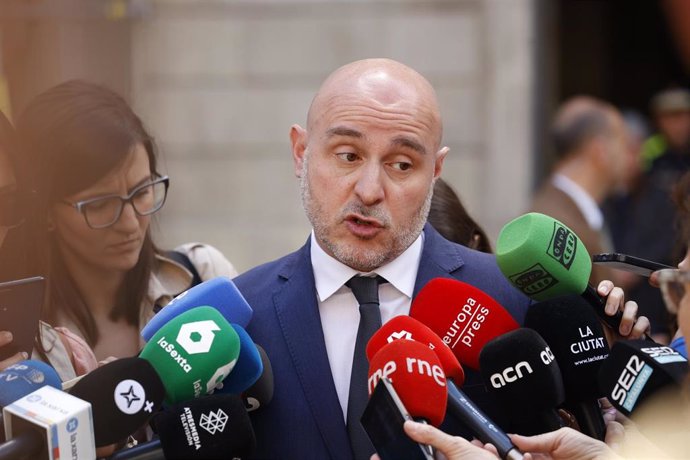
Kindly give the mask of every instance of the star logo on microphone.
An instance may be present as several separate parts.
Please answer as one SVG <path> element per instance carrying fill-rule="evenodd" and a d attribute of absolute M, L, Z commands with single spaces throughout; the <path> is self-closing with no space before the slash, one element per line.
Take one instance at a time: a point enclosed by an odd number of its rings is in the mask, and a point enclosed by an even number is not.
<path fill-rule="evenodd" d="M 211 410 L 208 415 L 202 414 L 199 422 L 200 426 L 212 435 L 213 435 L 217 432 L 223 432 L 227 422 L 228 418 L 227 414 L 220 409 L 215 412 Z"/>
<path fill-rule="evenodd" d="M 137 380 L 127 379 L 118 383 L 113 393 L 113 399 L 118 409 L 122 412 L 128 415 L 132 415 L 137 413 L 144 408 L 146 395 L 146 392 L 144 388 Z"/>
<path fill-rule="evenodd" d="M 126 399 L 127 403 L 127 407 L 130 408 L 132 403 L 141 399 L 134 393 L 134 389 L 133 385 L 131 385 L 128 391 L 124 393 L 120 393 L 120 395 L 124 397 Z"/>
<path fill-rule="evenodd" d="M 66 426 L 66 428 L 69 433 L 73 433 L 77 428 L 78 426 L 78 422 L 77 418 L 72 417 L 68 422 Z"/>

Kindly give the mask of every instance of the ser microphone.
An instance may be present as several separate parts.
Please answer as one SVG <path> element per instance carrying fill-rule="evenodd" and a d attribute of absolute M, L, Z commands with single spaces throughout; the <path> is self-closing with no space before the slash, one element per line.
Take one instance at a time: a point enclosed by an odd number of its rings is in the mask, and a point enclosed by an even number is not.
<path fill-rule="evenodd" d="M 109 460 L 146 460 L 161 459 L 176 460 L 245 458 L 253 455 L 256 445 L 254 433 L 242 400 L 237 395 L 223 394 L 213 394 L 173 405 L 155 415 L 152 424 L 160 439 L 141 444 L 130 449 L 120 451 L 111 456 Z"/>
<path fill-rule="evenodd" d="M 96 447 L 103 447 L 124 440 L 147 422 L 160 407 L 165 395 L 165 388 L 154 368 L 148 361 L 137 357 L 119 359 L 108 363 L 87 374 L 71 388 L 70 394 L 91 403 Z"/>
<path fill-rule="evenodd" d="M 675 389 L 679 392 L 687 377 L 688 371 L 688 361 L 681 355 L 669 347 L 663 346 L 644 340 L 629 340 L 614 343 L 608 358 L 603 363 L 599 371 L 598 379 L 601 387 L 605 390 L 606 396 L 613 405 L 626 416 L 630 416 L 648 398 L 665 389 Z M 678 402 L 683 399 L 679 395 Z"/>
<path fill-rule="evenodd" d="M 588 282 L 592 268 L 591 258 L 585 246 L 574 232 L 556 219 L 546 215 L 532 212 L 521 216 L 507 223 L 500 232 L 496 245 L 496 259 L 500 270 L 513 285 L 534 300 L 542 301 L 565 295 L 573 294 L 582 295 L 604 323 L 613 330 L 618 331 L 623 313 L 619 311 L 611 317 L 605 313 L 606 302 Z"/>
<path fill-rule="evenodd" d="M 215 308 L 204 306 L 191 309 L 173 318 L 156 332 L 140 353 L 140 357 L 150 362 L 162 380 L 166 391 L 166 402 L 171 403 L 189 400 L 209 393 L 232 371 L 239 355 L 239 337 L 235 330 Z"/>
<path fill-rule="evenodd" d="M 520 327 L 514 318 L 496 301 L 487 294 L 473 286 L 454 279 L 435 278 L 424 286 L 413 301 L 410 310 L 410 316 L 424 324 L 437 334 L 451 349 L 462 365 L 478 370 L 479 366 L 479 352 L 486 343 L 495 337 Z"/>
<path fill-rule="evenodd" d="M 8 441 L 0 446 L 0 459 L 5 460 L 23 458 L 50 460 L 57 460 L 64 457 L 67 451 L 73 460 L 91 460 L 96 458 L 94 435 L 90 404 L 51 386 L 46 385 L 3 408 L 3 417 Z"/>
<path fill-rule="evenodd" d="M 143 327 L 141 335 L 147 343 L 161 327 L 177 316 L 196 307 L 203 306 L 212 306 L 218 310 L 228 323 L 234 323 L 246 328 L 250 321 L 253 313 L 251 308 L 233 282 L 228 277 L 218 277 L 199 284 L 185 291 L 174 298 Z"/>
<path fill-rule="evenodd" d="M 566 398 L 564 407 L 576 417 L 582 432 L 594 438 L 603 440 L 606 430 L 597 398 L 605 396 L 596 382 L 600 367 L 609 354 L 609 349 L 602 326 L 586 300 L 578 295 L 567 295 L 534 304 L 528 309 L 525 320 L 525 327 L 536 330 L 549 345 L 558 362 L 562 374 Z"/>
<path fill-rule="evenodd" d="M 417 341 L 435 352 L 443 369 L 450 369 L 447 375 L 447 411 L 466 428 L 470 431 L 473 436 L 485 443 L 491 443 L 496 447 L 501 458 L 516 460 L 522 458 L 522 454 L 512 443 L 506 434 L 470 399 L 457 387 L 463 383 L 464 375 L 462 367 L 453 353 L 448 353 L 449 348 L 444 341 L 429 328 L 417 320 L 407 316 L 399 316 L 392 319 L 382 326 L 372 337 L 367 345 L 367 356 L 376 352 L 394 341 Z"/>
<path fill-rule="evenodd" d="M 530 436 L 556 430 L 564 426 L 556 408 L 566 399 L 560 370 L 553 353 L 542 337 L 532 329 L 520 328 L 498 337 L 487 343 L 480 353 L 480 369 L 487 389 L 498 401 L 505 410 L 510 420 L 509 432 Z"/>

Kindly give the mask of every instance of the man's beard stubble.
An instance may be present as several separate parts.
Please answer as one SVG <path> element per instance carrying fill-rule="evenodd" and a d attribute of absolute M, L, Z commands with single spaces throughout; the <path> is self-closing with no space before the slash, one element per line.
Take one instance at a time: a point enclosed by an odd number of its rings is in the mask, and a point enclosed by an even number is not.
<path fill-rule="evenodd" d="M 356 270 L 363 272 L 370 272 L 395 259 L 401 254 L 415 241 L 422 231 L 427 219 L 431 204 L 435 179 L 431 183 L 427 195 L 422 205 L 408 225 L 402 224 L 399 228 L 391 229 L 391 218 L 385 210 L 376 206 L 366 206 L 360 203 L 348 203 L 341 211 L 332 225 L 337 225 L 341 223 L 346 215 L 350 213 L 356 213 L 366 217 L 372 217 L 378 219 L 388 229 L 392 232 L 390 240 L 391 244 L 381 250 L 371 249 L 360 249 L 352 247 L 331 237 L 329 233 L 329 225 L 319 203 L 314 200 L 311 191 L 308 169 L 308 162 L 309 152 L 305 151 L 300 178 L 300 190 L 303 207 L 309 220 L 313 227 L 316 239 L 323 248 L 342 263 Z"/>

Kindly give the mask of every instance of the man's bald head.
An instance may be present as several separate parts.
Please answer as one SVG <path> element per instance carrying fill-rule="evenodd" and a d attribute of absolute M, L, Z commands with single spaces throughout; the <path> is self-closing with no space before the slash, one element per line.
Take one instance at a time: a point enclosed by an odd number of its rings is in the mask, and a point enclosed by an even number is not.
<path fill-rule="evenodd" d="M 345 98 L 361 98 L 376 102 L 387 110 L 415 110 L 420 120 L 428 123 L 435 140 L 434 150 L 439 148 L 442 136 L 442 124 L 436 94 L 430 83 L 420 74 L 406 65 L 390 59 L 377 58 L 356 61 L 342 66 L 329 75 L 316 94 L 310 106 L 307 121 L 307 131 L 311 131 L 322 115 L 333 103 Z"/>
<path fill-rule="evenodd" d="M 552 127 L 552 133 L 557 157 L 562 158 L 580 149 L 586 143 L 594 138 L 602 137 L 611 135 L 620 119 L 618 111 L 610 104 L 588 96 L 577 96 L 566 101 L 557 112 Z"/>

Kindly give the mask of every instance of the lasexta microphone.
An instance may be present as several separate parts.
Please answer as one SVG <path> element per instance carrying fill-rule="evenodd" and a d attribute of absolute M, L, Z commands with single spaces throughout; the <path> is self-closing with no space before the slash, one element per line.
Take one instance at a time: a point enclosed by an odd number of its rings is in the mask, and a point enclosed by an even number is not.
<path fill-rule="evenodd" d="M 464 372 L 457 359 L 448 346 L 428 327 L 412 317 L 405 315 L 400 315 L 391 319 L 381 326 L 370 339 L 366 348 L 366 354 L 369 361 L 384 346 L 394 341 L 403 339 L 412 340 L 425 344 L 435 352 L 441 363 L 444 372 L 447 378 L 452 380 L 458 386 L 462 386 L 464 379 Z"/>
<path fill-rule="evenodd" d="M 514 318 L 490 296 L 479 289 L 457 280 L 444 278 L 435 278 L 424 286 L 413 301 L 409 315 L 424 324 L 437 334 L 451 349 L 461 364 L 477 370 L 479 366 L 479 352 L 488 341 L 499 335 L 519 327 Z"/>
<path fill-rule="evenodd" d="M 156 370 L 166 388 L 166 402 L 173 403 L 188 400 L 210 393 L 232 370 L 239 355 L 239 337 L 233 328 L 216 309 L 209 307 L 196 307 L 181 314 L 172 319 L 154 334 L 141 352 L 140 357 L 150 362 Z"/>
<path fill-rule="evenodd" d="M 575 233 L 565 225 L 550 216 L 533 212 L 521 216 L 507 223 L 500 232 L 496 245 L 496 259 L 500 270 L 513 285 L 534 300 L 541 301 L 565 295 L 574 294 L 582 295 L 594 309 L 599 318 L 614 330 L 618 330 L 622 316 L 620 311 L 613 316 L 605 315 L 605 299 L 601 298 L 593 287 L 588 284 L 592 268 L 591 258 L 584 245 Z"/>
<path fill-rule="evenodd" d="M 480 353 L 480 368 L 487 390 L 496 398 L 510 418 L 510 432 L 526 435 L 535 435 L 559 429 L 562 425 L 562 420 L 557 411 L 557 407 L 562 404 L 565 398 L 565 392 L 559 367 L 553 354 L 546 342 L 537 332 L 531 329 L 522 328 L 507 333 L 492 340 L 486 344 Z"/>
<path fill-rule="evenodd" d="M 254 384 L 259 378 L 263 372 L 263 366 L 261 356 L 256 346 L 247 332 L 240 326 L 236 324 L 230 324 L 238 335 L 239 341 L 239 353 L 236 364 L 230 373 L 216 388 L 215 393 L 240 394 Z"/>
<path fill-rule="evenodd" d="M 176 297 L 150 320 L 141 331 L 141 336 L 148 342 L 156 332 L 173 318 L 187 311 L 200 306 L 211 306 L 218 310 L 228 323 L 235 323 L 244 328 L 249 324 L 253 311 L 233 282 L 228 277 L 217 277 L 201 283 L 180 294 Z"/>
<path fill-rule="evenodd" d="M 185 460 L 202 459 L 206 460 L 244 458 L 251 456 L 254 452 L 256 445 L 254 433 L 242 400 L 237 395 L 223 394 L 213 394 L 173 405 L 156 414 L 151 424 L 160 438 L 158 439 L 112 455 L 111 460 L 139 460 L 159 458 L 170 460 Z"/>
<path fill-rule="evenodd" d="M 597 382 L 597 378 L 600 366 L 609 354 L 609 348 L 600 322 L 587 301 L 578 295 L 567 295 L 537 303 L 531 306 L 526 315 L 525 326 L 537 331 L 549 345 L 558 362 L 562 374 L 566 397 L 564 407 L 576 416 L 582 432 L 592 437 L 603 440 L 605 433 L 605 425 L 601 415 L 598 399 L 604 396 Z"/>
<path fill-rule="evenodd" d="M 153 366 L 143 358 L 133 357 L 119 359 L 108 363 L 87 374 L 71 388 L 70 394 L 91 403 L 96 447 L 101 447 L 121 441 L 144 425 L 160 407 L 165 395 L 165 388 Z"/>
<path fill-rule="evenodd" d="M 688 361 L 681 355 L 669 347 L 663 346 L 644 340 L 629 340 L 615 343 L 612 348 L 608 358 L 604 361 L 599 371 L 598 377 L 600 385 L 605 391 L 606 396 L 613 405 L 626 416 L 630 416 L 638 407 L 642 406 L 645 400 L 665 389 L 674 389 L 678 395 L 677 400 L 680 404 L 682 400 L 681 389 L 686 381 L 688 373 Z"/>

